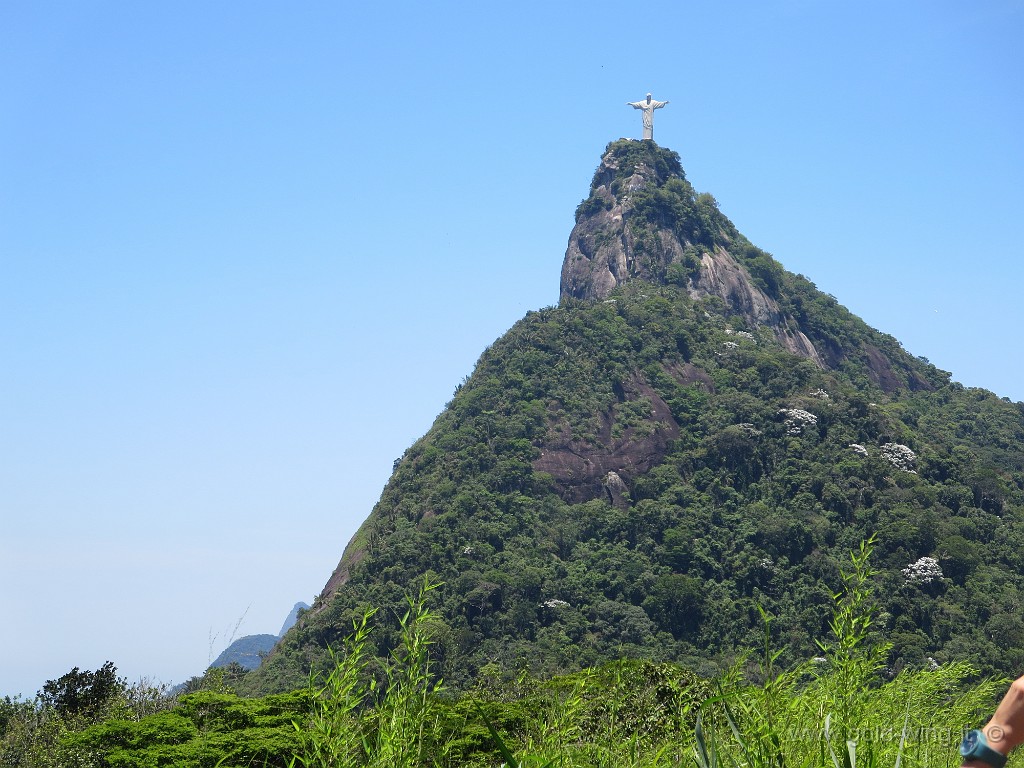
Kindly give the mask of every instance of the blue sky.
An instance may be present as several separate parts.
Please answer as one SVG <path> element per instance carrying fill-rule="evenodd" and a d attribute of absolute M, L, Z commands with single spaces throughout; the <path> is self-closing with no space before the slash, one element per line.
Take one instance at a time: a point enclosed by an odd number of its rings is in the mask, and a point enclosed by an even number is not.
<path fill-rule="evenodd" d="M 0 614 L 0 694 L 29 694 L 74 666 L 95 669 L 109 658 L 126 677 L 178 682 L 202 671 L 233 634 L 276 632 L 294 602 L 317 595 L 405 448 L 423 434 L 483 350 L 527 311 L 557 303 L 559 270 L 575 212 L 608 141 L 641 133 L 639 113 L 624 105 L 650 92 L 671 104 L 655 115 L 655 139 L 680 154 L 686 173 L 754 243 L 965 384 L 1024 400 L 1020 339 L 1024 154 L 1024 2 L 772 2 L 268 3 L 12 2 L 0 5 Z"/>

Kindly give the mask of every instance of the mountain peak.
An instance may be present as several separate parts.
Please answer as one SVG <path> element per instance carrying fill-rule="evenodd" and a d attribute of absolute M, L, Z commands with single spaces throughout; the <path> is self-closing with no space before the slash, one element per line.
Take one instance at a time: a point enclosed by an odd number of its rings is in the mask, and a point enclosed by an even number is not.
<path fill-rule="evenodd" d="M 654 206 L 650 204 L 660 190 L 695 203 L 695 194 L 686 179 L 677 154 L 648 141 L 622 139 L 608 145 L 591 183 L 589 196 L 578 207 L 561 274 L 561 298 L 603 299 L 626 280 L 638 277 L 660 283 L 669 264 L 685 262 L 685 245 L 691 238 L 685 237 L 668 243 L 652 242 L 643 236 L 649 232 Z"/>
<path fill-rule="evenodd" d="M 826 368 L 825 358 L 771 294 L 778 286 L 773 274 L 782 269 L 769 255 L 753 247 L 721 212 L 711 194 L 697 194 L 686 178 L 677 154 L 650 141 L 618 140 L 608 145 L 592 181 L 589 196 L 578 206 L 561 273 L 561 299 L 603 300 L 624 283 L 635 278 L 656 284 L 674 284 L 686 287 L 691 298 L 719 297 L 733 314 L 741 316 L 750 327 L 769 326 L 783 347 Z M 746 260 L 759 260 L 763 275 L 758 279 L 742 264 Z"/>
<path fill-rule="evenodd" d="M 880 554 L 888 567 L 884 608 L 902 628 L 894 639 L 899 657 L 915 663 L 946 641 L 909 634 L 931 593 L 910 611 L 903 569 L 925 557 L 950 560 L 959 580 L 947 615 L 970 615 L 985 585 L 969 583 L 970 562 L 951 562 L 957 552 L 981 551 L 1005 510 L 1022 508 L 1021 412 L 997 399 L 950 384 L 948 376 L 875 329 L 749 242 L 719 210 L 713 196 L 693 192 L 676 154 L 649 141 L 609 143 L 574 224 L 563 268 L 561 305 L 530 312 L 488 348 L 427 433 L 402 455 L 379 501 L 348 545 L 323 591 L 248 682 L 251 690 L 301 684 L 371 605 L 383 607 L 374 650 L 384 658 L 397 644 L 406 588 L 427 576 L 444 584 L 434 593 L 444 677 L 455 687 L 470 686 L 483 668 L 550 674 L 626 655 L 707 663 L 743 652 L 762 630 L 753 602 L 773 612 L 795 655 L 815 652 L 806 639 L 820 635 L 820 597 L 835 592 L 848 549 L 881 528 Z M 950 624 L 950 654 L 980 633 L 956 634 Z M 1014 575 L 1017 561 L 996 554 Z"/>

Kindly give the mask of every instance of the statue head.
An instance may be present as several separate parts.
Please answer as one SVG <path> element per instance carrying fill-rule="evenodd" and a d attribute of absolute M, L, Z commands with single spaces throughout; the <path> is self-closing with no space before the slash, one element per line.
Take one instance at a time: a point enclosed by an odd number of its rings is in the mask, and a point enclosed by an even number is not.
<path fill-rule="evenodd" d="M 646 99 L 649 103 L 652 99 L 652 94 L 650 93 L 648 93 L 646 97 Z"/>

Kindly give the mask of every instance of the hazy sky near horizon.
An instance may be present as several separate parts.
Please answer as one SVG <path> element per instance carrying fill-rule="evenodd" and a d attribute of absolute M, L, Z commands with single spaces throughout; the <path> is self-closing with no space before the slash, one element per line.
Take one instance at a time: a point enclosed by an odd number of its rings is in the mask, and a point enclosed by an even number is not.
<path fill-rule="evenodd" d="M 484 349 L 528 311 L 557 303 L 559 272 L 574 214 L 608 141 L 641 135 L 640 114 L 625 105 L 650 93 L 671 103 L 654 116 L 657 143 L 676 151 L 695 189 L 712 193 L 742 233 L 875 326 L 965 383 L 1022 401 L 1021 304 L 1024 195 L 1024 2 L 1010 0 L 829 3 L 816 0 L 471 3 L 353 2 L 148 3 L 11 0 L 0 5 L 0 660 L 0 694 L 29 694 L 74 667 L 95 669 L 110 659 L 126 677 L 178 682 L 200 673 L 236 634 L 275 633 L 295 601 L 312 602 L 385 485 L 395 459 L 428 428 Z"/>

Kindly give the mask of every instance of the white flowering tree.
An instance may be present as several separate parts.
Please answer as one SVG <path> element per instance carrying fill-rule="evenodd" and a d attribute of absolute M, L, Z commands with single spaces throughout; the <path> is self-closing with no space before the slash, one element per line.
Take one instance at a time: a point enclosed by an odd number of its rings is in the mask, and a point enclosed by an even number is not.
<path fill-rule="evenodd" d="M 778 411 L 784 418 L 784 424 L 787 434 L 794 436 L 802 434 L 805 429 L 816 426 L 818 420 L 817 416 L 803 409 L 791 408 L 783 408 Z"/>
<path fill-rule="evenodd" d="M 881 448 L 881 452 L 884 458 L 894 467 L 902 471 L 916 474 L 914 467 L 916 463 L 916 455 L 912 449 L 905 445 L 894 443 L 885 443 Z"/>
<path fill-rule="evenodd" d="M 901 572 L 908 583 L 919 584 L 929 584 L 943 581 L 944 575 L 938 562 L 937 558 L 925 556 L 910 564 L 905 568 Z"/>

